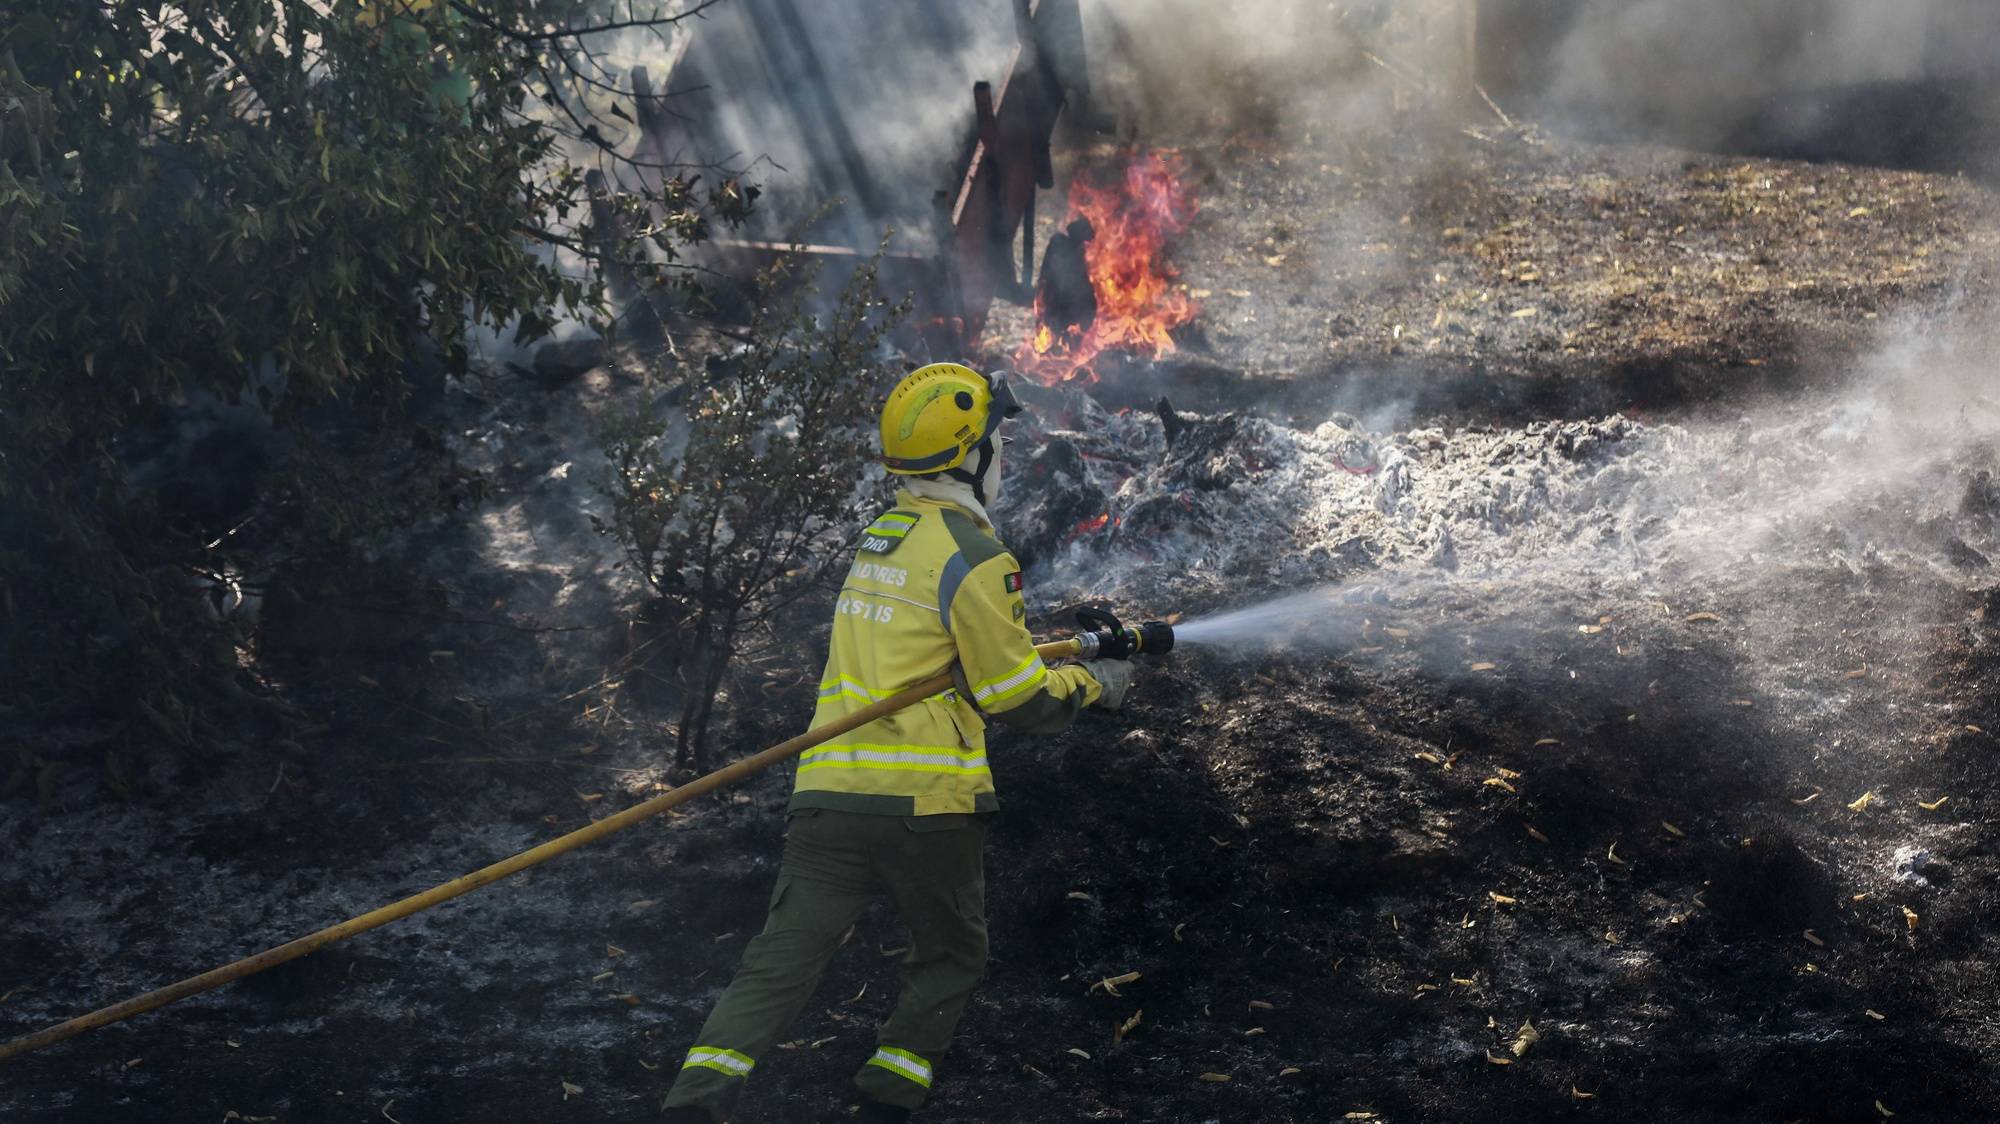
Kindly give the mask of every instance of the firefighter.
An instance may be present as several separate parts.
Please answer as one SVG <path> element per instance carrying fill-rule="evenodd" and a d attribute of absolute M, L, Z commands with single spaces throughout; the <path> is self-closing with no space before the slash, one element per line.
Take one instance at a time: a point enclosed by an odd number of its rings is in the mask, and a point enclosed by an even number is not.
<path fill-rule="evenodd" d="M 745 1080 L 799 1016 L 843 936 L 873 896 L 887 894 L 910 932 L 899 1000 L 854 1079 L 862 1098 L 861 1121 L 904 1121 L 924 1100 L 987 958 L 982 851 L 987 818 L 998 806 L 984 736 L 987 717 L 1028 734 L 1060 733 L 1087 704 L 1116 710 L 1130 682 L 1129 664 L 1114 660 L 1048 668 L 1038 656 L 1026 626 L 1020 566 L 995 537 L 988 509 L 999 494 L 1003 440 L 995 431 L 1021 408 L 1006 383 L 957 364 L 939 362 L 913 372 L 890 393 L 881 416 L 882 462 L 904 485 L 893 506 L 865 529 L 836 605 L 830 649 L 813 724 L 827 723 L 953 667 L 957 687 L 835 739 L 802 755 L 788 812 L 788 834 L 764 929 L 746 948 L 740 969 L 703 1025 L 665 1102 L 669 1121 L 724 1121 Z"/>

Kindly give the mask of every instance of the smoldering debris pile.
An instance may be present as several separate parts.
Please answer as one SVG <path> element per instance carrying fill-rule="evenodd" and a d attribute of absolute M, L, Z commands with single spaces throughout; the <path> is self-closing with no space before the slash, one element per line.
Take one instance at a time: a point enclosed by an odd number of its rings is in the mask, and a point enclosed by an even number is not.
<path fill-rule="evenodd" d="M 1358 579 L 1409 587 L 1453 584 L 1541 591 L 1548 587 L 1657 598 L 1750 570 L 1774 575 L 1801 564 L 1854 574 L 1887 564 L 1969 585 L 1990 571 L 1996 550 L 1995 470 L 2000 470 L 2000 404 L 1977 392 L 1978 380 L 1943 376 L 1925 363 L 1872 372 L 1812 409 L 1793 404 L 1771 415 L 1647 425 L 1624 416 L 1534 422 L 1517 428 L 1436 424 L 1382 433 L 1343 413 L 1298 429 L 1247 412 L 1195 417 L 1173 411 L 1110 413 L 1074 389 L 1043 393 L 1001 521 L 1048 598 L 1204 608 Z"/>

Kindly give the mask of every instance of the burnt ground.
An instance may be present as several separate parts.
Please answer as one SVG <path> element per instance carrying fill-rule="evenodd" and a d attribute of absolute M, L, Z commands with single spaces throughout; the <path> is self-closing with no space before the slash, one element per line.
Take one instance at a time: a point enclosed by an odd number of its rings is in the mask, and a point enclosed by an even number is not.
<path fill-rule="evenodd" d="M 988 851 L 994 961 L 924 1118 L 933 1121 L 1843 1121 L 1996 1119 L 1996 860 L 1992 835 L 1999 674 L 1991 583 L 1869 561 L 1751 575 L 1666 603 L 1577 585 L 1539 590 L 1542 617 L 1519 626 L 1474 584 L 1371 593 L 1365 622 L 1324 648 L 1228 658 L 1191 647 L 1145 673 L 1130 708 L 1041 742 L 995 734 L 1002 812 Z M 489 862 L 660 790 L 667 712 L 591 689 L 629 648 L 612 561 L 553 488 L 575 449 L 522 436 L 503 453 L 495 505 L 475 520 L 429 529 L 403 558 L 445 574 L 442 608 L 377 647 L 292 654 L 272 671 L 309 720 L 291 738 L 168 752 L 125 798 L 97 775 L 0 802 L 0 1034 L 22 1033 L 336 921 Z M 1252 253 L 1278 209 L 1367 191 L 1308 163 L 1213 200 L 1183 247 L 1184 281 L 1211 296 L 1170 377 L 1228 399 L 1227 370 L 1299 384 L 1274 412 L 1327 406 L 1355 372 L 1422 360 L 1469 388 L 1460 409 L 1533 414 L 1539 380 L 1615 380 L 1575 412 L 1623 398 L 1620 370 L 1687 371 L 1685 402 L 1730 392 L 1733 378 L 1858 347 L 1848 315 L 1934 294 L 1976 269 L 1936 264 L 1991 238 L 1978 193 L 1958 180 L 1600 148 L 1510 134 L 1460 145 L 1487 160 L 1490 189 L 1427 212 L 1381 211 L 1384 235 L 1428 242 L 1302 269 L 1305 252 Z M 759 921 L 781 847 L 783 771 L 504 884 L 247 982 L 4 1064 L 0 1117 L 30 1122 L 650 1120 L 683 1050 Z M 836 1105 L 893 993 L 899 927 L 879 908 L 861 922 L 791 1040 L 762 1064 L 738 1119 L 800 1122 Z M 1669 261 L 1663 229 L 1726 254 L 1780 238 L 1797 214 L 1751 238 L 1764 199 L 1798 200 L 1809 185 L 1835 198 L 1820 222 L 1880 227 L 1880 238 L 1832 239 L 1799 269 L 1827 279 L 1803 294 L 1740 261 L 1679 285 L 1671 265 L 1625 293 L 1616 268 L 1568 253 L 1570 229 L 1516 220 L 1526 198 Z M 724 757 L 791 735 L 809 711 L 810 656 L 753 667 L 733 692 Z M 507 394 L 489 431 L 532 434 L 604 382 Z"/>
<path fill-rule="evenodd" d="M 1176 656 L 1143 677 L 1134 706 L 1049 740 L 995 739 L 1005 810 L 993 835 L 988 873 L 995 956 L 929 1120 L 1324 1120 L 1359 1111 L 1384 1119 L 1875 1120 L 1878 1101 L 1905 1118 L 1974 1120 L 1993 1102 L 1996 862 L 1991 835 L 1996 638 L 1976 596 L 1946 598 L 1936 619 L 1899 622 L 1931 639 L 1929 659 L 1901 667 L 1844 639 L 1837 619 L 1812 638 L 1835 673 L 1847 724 L 1789 703 L 1737 660 L 1764 607 L 1721 589 L 1694 623 L 1677 607 L 1615 606 L 1604 632 L 1495 640 L 1471 673 L 1462 632 L 1493 611 L 1478 603 L 1382 604 L 1382 621 L 1414 625 L 1400 641 L 1370 630 L 1338 658 Z M 263 977 L 11 1063 L 4 1097 L 10 1121 L 152 1121 L 396 1119 L 406 1121 L 650 1119 L 681 1050 L 758 922 L 779 849 L 787 777 L 775 774 L 700 808 Z M 202 785 L 167 785 L 132 804 L 81 791 L 48 811 L 9 803 L 4 891 L 19 911 L 4 938 L 10 1031 L 31 1027 L 371 907 L 572 827 L 645 791 L 630 767 L 655 755 L 631 737 L 601 745 L 562 716 L 497 720 L 499 733 L 422 743 L 402 707 L 379 707 L 286 754 L 240 752 Z M 838 1092 L 893 991 L 899 927 L 879 908 L 860 925 L 791 1041 L 759 1072 L 740 1119 L 807 1120 Z M 736 732 L 742 749 L 787 733 L 809 701 L 791 688 Z M 1813 593 L 1864 616 L 1875 592 L 1866 577 Z M 1896 713 L 1903 737 L 1873 740 L 1882 712 Z M 1514 1055 L 1524 1023 L 1541 1038 Z"/>

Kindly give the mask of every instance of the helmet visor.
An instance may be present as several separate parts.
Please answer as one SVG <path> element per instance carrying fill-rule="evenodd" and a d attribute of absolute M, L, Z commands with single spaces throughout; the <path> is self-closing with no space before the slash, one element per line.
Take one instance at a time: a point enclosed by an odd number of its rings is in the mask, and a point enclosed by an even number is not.
<path fill-rule="evenodd" d="M 1005 371 L 994 371 L 987 379 L 992 396 L 991 413 L 1002 419 L 1010 419 L 1022 413 L 1024 408 L 1012 388 Z"/>
<path fill-rule="evenodd" d="M 992 398 L 984 428 L 977 443 L 983 443 L 993 438 L 1002 422 L 1023 412 L 1023 407 L 1008 382 L 1003 371 L 986 376 Z"/>

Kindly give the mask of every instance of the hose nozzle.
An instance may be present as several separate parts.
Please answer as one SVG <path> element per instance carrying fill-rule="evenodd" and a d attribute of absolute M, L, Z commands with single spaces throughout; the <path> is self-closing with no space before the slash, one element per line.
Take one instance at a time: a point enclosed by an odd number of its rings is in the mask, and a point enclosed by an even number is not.
<path fill-rule="evenodd" d="M 1164 621 L 1149 621 L 1133 627 L 1124 626 L 1107 609 L 1085 608 L 1078 611 L 1078 620 L 1086 629 L 1076 637 L 1079 659 L 1128 659 L 1139 653 L 1164 654 L 1173 650 L 1175 639 L 1172 626 Z"/>

